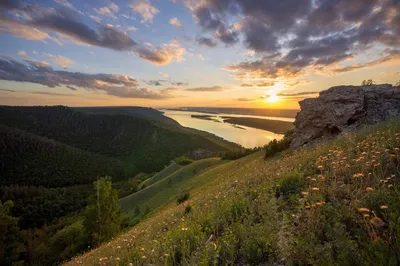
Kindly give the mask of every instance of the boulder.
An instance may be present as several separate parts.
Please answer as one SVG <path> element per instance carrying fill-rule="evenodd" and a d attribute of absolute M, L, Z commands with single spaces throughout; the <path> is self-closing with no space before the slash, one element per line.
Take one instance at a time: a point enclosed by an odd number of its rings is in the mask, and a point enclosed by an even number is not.
<path fill-rule="evenodd" d="M 294 139 L 291 143 L 292 148 L 298 148 L 307 144 L 314 144 L 331 139 L 338 135 L 346 133 L 367 124 L 373 124 L 384 120 L 390 116 L 395 116 L 400 115 L 400 87 L 386 84 L 381 85 L 359 86 L 341 86 L 333 87 L 320 93 L 318 98 L 303 99 L 300 103 L 301 111 L 296 115 Z"/>

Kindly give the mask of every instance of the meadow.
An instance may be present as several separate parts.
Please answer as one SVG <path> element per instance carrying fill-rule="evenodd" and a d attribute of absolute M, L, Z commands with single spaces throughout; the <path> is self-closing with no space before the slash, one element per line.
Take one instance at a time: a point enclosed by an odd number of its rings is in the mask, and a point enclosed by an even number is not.
<path fill-rule="evenodd" d="M 190 189 L 190 198 L 181 205 L 172 202 L 114 240 L 69 261 L 66 265 L 254 265 L 262 264 L 299 265 L 400 265 L 400 199 L 399 184 L 400 162 L 400 120 L 396 119 L 341 137 L 326 145 L 294 151 L 288 150 L 266 160 L 262 151 L 212 168 L 201 175 L 210 176 L 207 182 Z"/>

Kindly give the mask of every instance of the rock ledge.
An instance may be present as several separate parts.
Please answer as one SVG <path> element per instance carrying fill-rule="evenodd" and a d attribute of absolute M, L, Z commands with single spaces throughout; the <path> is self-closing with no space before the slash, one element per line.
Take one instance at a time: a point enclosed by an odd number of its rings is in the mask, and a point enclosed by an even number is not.
<path fill-rule="evenodd" d="M 400 87 L 396 87 L 389 84 L 383 84 L 381 85 L 359 86 L 337 86 L 321 92 L 318 98 L 303 99 L 300 103 L 301 111 L 296 115 L 294 139 L 290 145 L 294 148 L 298 148 L 307 144 L 315 144 L 332 138 L 340 134 L 344 134 L 355 129 L 367 124 L 373 124 L 384 120 L 390 116 L 400 115 Z"/>

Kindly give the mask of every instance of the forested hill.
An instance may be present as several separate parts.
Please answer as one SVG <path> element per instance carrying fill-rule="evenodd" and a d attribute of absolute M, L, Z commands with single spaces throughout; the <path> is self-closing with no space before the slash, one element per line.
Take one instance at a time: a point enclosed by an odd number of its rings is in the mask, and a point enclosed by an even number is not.
<path fill-rule="evenodd" d="M 80 111 L 92 114 L 107 114 L 128 115 L 133 116 L 138 118 L 142 118 L 155 121 L 166 123 L 166 124 L 179 125 L 176 121 L 166 116 L 164 116 L 162 112 L 152 108 L 147 107 L 125 106 L 119 107 L 73 107 L 74 110 Z"/>
<path fill-rule="evenodd" d="M 133 165 L 143 172 L 151 172 L 160 170 L 174 158 L 200 149 L 214 154 L 228 150 L 227 145 L 222 145 L 200 134 L 192 134 L 179 125 L 168 124 L 163 125 L 162 120 L 157 121 L 139 118 L 132 115 L 112 114 L 104 114 L 99 111 L 95 114 L 76 110 L 64 106 L 46 107 L 11 107 L 1 106 L 0 111 L 0 124 L 11 127 L 15 127 L 33 134 L 55 140 L 70 146 L 86 151 L 118 159 Z"/>

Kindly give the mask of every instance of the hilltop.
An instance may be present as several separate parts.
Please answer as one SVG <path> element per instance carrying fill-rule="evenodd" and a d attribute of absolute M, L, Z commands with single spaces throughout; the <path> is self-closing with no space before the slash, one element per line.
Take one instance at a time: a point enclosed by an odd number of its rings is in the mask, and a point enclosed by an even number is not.
<path fill-rule="evenodd" d="M 68 265 L 117 265 L 131 263 L 135 265 L 149 264 L 186 265 L 232 264 L 239 265 L 266 263 L 270 264 L 355 265 L 395 265 L 400 263 L 399 237 L 400 197 L 398 193 L 400 165 L 400 120 L 398 118 L 340 137 L 331 143 L 295 151 L 290 150 L 264 161 L 262 152 L 218 166 L 204 173 L 213 176 L 207 183 L 191 189 L 189 199 L 183 206 L 172 202 L 132 229 L 109 243 L 73 259 Z M 185 213 L 186 206 L 191 206 L 191 211 Z"/>

